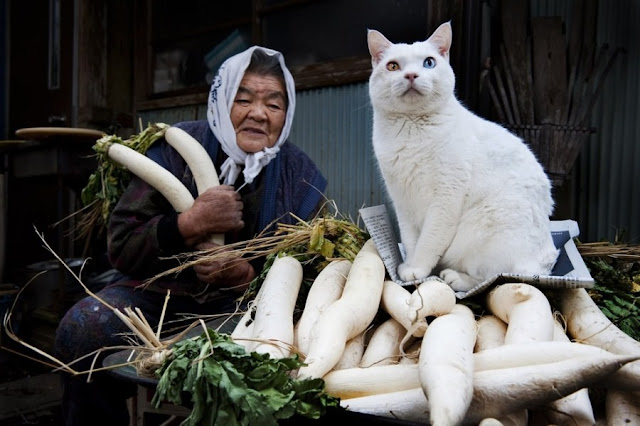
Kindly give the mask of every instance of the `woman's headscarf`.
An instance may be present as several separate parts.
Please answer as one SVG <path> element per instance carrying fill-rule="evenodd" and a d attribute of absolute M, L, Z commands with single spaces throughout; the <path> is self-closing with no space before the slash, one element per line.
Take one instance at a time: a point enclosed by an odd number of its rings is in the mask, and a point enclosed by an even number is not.
<path fill-rule="evenodd" d="M 242 170 L 246 183 L 251 183 L 264 167 L 275 157 L 284 141 L 288 138 L 292 123 L 295 109 L 295 86 L 293 78 L 286 66 L 282 54 L 274 50 L 258 46 L 254 46 L 241 53 L 235 55 L 226 60 L 220 67 L 216 76 L 213 81 L 209 95 L 207 116 L 210 128 L 221 145 L 222 149 L 229 157 L 222 165 L 220 177 L 224 184 L 233 185 Z M 230 117 L 231 109 L 241 81 L 251 61 L 252 55 L 255 49 L 260 49 L 270 56 L 277 56 L 284 75 L 288 100 L 288 105 L 284 125 L 280 135 L 274 146 L 255 153 L 247 153 L 238 147 L 235 130 Z"/>

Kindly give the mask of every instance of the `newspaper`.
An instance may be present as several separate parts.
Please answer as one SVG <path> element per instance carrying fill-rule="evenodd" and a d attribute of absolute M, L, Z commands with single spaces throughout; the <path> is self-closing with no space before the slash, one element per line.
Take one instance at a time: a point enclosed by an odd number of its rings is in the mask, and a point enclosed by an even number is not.
<path fill-rule="evenodd" d="M 552 271 L 549 275 L 528 275 L 506 272 L 493 276 L 465 292 L 456 292 L 457 298 L 462 299 L 481 293 L 492 285 L 507 282 L 518 282 L 527 283 L 542 288 L 590 288 L 594 287 L 594 281 L 577 248 L 573 239 L 579 235 L 579 230 L 577 222 L 570 220 L 550 221 L 550 231 L 556 247 L 560 249 L 560 253 Z M 396 236 L 385 205 L 379 205 L 360 209 L 360 214 L 368 231 L 371 236 L 382 259 L 390 278 L 397 283 L 404 286 L 414 285 L 429 280 L 439 280 L 439 277 L 433 276 L 420 280 L 408 282 L 402 281 L 397 274 L 397 268 L 404 258 L 402 247 Z"/>

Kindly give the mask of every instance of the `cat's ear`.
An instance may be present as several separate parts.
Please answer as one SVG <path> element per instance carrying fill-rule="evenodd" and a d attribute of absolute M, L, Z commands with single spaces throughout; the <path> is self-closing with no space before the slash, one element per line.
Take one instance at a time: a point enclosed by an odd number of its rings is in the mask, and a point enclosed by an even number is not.
<path fill-rule="evenodd" d="M 451 26 L 450 21 L 442 24 L 434 31 L 427 41 L 431 42 L 433 44 L 437 47 L 440 54 L 449 61 L 449 53 L 452 41 L 452 30 Z"/>
<path fill-rule="evenodd" d="M 367 38 L 369 51 L 371 55 L 373 68 L 378 64 L 387 48 L 393 44 L 383 35 L 378 31 L 369 29 L 368 31 Z"/>

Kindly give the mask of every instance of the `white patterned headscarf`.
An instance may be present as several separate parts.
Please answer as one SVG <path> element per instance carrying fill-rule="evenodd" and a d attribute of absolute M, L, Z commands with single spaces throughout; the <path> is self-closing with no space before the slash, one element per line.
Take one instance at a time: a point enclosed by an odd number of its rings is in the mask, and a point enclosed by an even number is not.
<path fill-rule="evenodd" d="M 210 128 L 221 145 L 222 149 L 229 157 L 222 165 L 220 177 L 225 185 L 233 185 L 242 170 L 246 183 L 251 183 L 260 172 L 277 154 L 289 135 L 295 110 L 295 86 L 293 78 L 286 66 L 282 54 L 274 50 L 258 46 L 254 46 L 241 53 L 235 55 L 226 60 L 220 67 L 216 76 L 213 81 L 209 95 L 207 117 Z M 288 105 L 284 125 L 281 133 L 274 146 L 255 153 L 248 153 L 239 148 L 237 144 L 236 135 L 230 116 L 232 106 L 240 84 L 246 70 L 250 63 L 252 55 L 255 49 L 259 49 L 271 56 L 277 56 L 284 75 L 288 99 Z"/>

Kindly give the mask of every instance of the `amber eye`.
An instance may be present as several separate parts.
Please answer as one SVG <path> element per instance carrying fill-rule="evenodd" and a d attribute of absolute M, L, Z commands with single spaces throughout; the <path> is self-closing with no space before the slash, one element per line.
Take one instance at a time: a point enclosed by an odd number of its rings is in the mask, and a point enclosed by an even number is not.
<path fill-rule="evenodd" d="M 395 71 L 400 69 L 400 67 L 398 63 L 392 61 L 387 64 L 387 69 L 390 71 Z"/>

